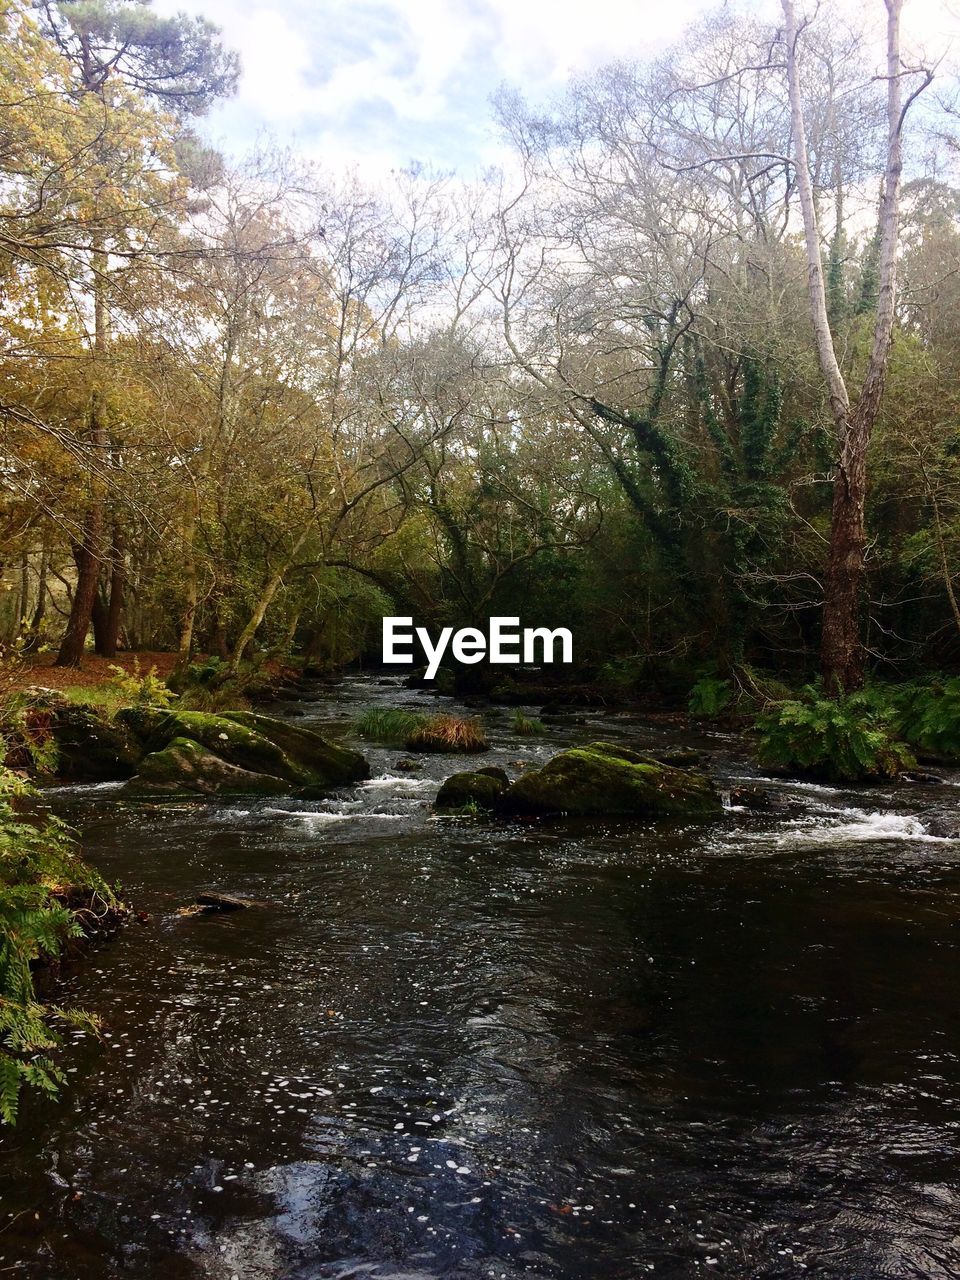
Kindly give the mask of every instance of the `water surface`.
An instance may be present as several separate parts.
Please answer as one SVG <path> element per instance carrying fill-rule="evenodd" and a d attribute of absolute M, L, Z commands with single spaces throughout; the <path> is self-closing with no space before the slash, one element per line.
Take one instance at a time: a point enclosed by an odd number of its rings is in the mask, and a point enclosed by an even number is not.
<path fill-rule="evenodd" d="M 429 814 L 438 782 L 458 765 L 428 756 L 414 774 L 396 769 L 397 750 L 369 749 L 374 779 L 324 801 L 121 804 L 109 787 L 76 789 L 55 799 L 83 831 L 86 855 L 154 919 L 93 954 L 70 978 L 67 995 L 103 1016 L 106 1038 L 76 1037 L 67 1058 L 71 1084 L 58 1104 L 30 1099 L 17 1132 L 4 1135 L 0 1168 L 0 1273 L 66 1280 L 107 1277 L 452 1280 L 613 1280 L 654 1276 L 954 1277 L 960 1274 L 960 1018 L 957 999 L 960 841 L 934 837 L 937 816 L 957 813 L 957 782 L 852 791 L 765 781 L 774 806 L 762 813 L 731 809 L 720 824 L 693 828 L 596 822 L 479 824 Z M 494 750 L 484 759 L 514 771 L 574 741 L 604 736 L 640 744 L 691 741 L 673 725 L 612 716 L 552 726 L 547 739 L 514 739 L 505 712 L 492 714 Z M 423 702 L 424 696 L 359 676 L 301 706 L 302 722 L 348 737 L 345 713 L 374 700 Z M 205 887 L 263 900 L 263 909 L 195 918 L 176 913 Z M 723 787 L 753 775 L 736 740 L 706 737 Z"/>

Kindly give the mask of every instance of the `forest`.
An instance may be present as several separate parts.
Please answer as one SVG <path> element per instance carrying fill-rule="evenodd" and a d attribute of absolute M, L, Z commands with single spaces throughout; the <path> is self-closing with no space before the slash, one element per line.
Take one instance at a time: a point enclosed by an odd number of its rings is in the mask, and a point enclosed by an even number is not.
<path fill-rule="evenodd" d="M 795 989 L 834 990 L 810 959 L 825 929 L 803 840 L 947 858 L 960 836 L 950 796 L 960 762 L 960 86 L 955 51 L 904 36 L 901 0 L 840 9 L 795 1 L 702 11 L 675 43 L 573 77 L 547 101 L 505 82 L 489 104 L 500 164 L 471 174 L 416 161 L 375 179 L 262 135 L 242 155 L 211 145 L 204 116 L 238 90 L 241 61 L 212 21 L 136 0 L 0 0 L 0 937 L 0 1120 L 34 1134 L 13 1155 L 16 1219 L 60 1184 L 38 1172 L 50 1098 L 71 1107 L 67 1183 L 111 1196 L 111 1167 L 84 1164 L 82 1116 L 111 1114 L 130 1164 L 162 1121 L 132 1119 L 170 1079 L 187 1084 L 199 1127 L 155 1155 L 170 1181 L 154 1217 L 199 1255 L 210 1245 L 167 1214 L 195 1171 L 201 1200 L 247 1170 L 239 1127 L 230 1159 L 208 1150 L 213 1060 L 167 1060 L 151 1038 L 152 965 L 163 963 L 171 1009 L 204 1002 L 171 938 L 205 912 L 256 921 L 242 946 L 184 934 L 185 955 L 239 987 L 257 956 L 299 972 L 269 924 L 278 901 L 324 902 L 289 926 L 306 955 L 406 933 L 397 905 L 374 930 L 370 895 L 397 891 L 425 948 L 434 913 L 467 936 L 489 893 L 514 905 L 521 844 L 586 850 L 592 879 L 575 925 L 564 915 L 570 866 L 552 865 L 546 923 L 491 916 L 496 959 L 476 960 L 477 1007 L 459 1029 L 515 1000 L 509 929 L 541 928 L 529 951 L 569 986 L 580 1047 L 671 1025 L 691 1093 L 728 1122 L 742 1104 L 697 1074 L 722 1061 L 748 1092 L 783 1089 L 770 1111 L 786 1124 L 794 1088 L 826 1107 L 827 1080 L 869 1089 L 869 1048 L 833 1043 L 834 1027 L 889 998 L 901 1062 L 927 1047 L 905 1030 L 916 996 L 920 1025 L 944 1025 L 945 972 L 914 955 L 899 989 L 862 959 L 899 911 L 912 938 L 939 928 L 908 893 L 916 865 L 877 882 L 874 918 L 834 866 L 849 1006 L 812 1026 L 775 1021 Z M 670 1226 L 658 1245 L 558 1241 L 580 1218 L 587 1190 L 542 1171 L 520 1190 L 501 1149 L 484 1170 L 508 1189 L 495 1245 L 451 1209 L 424 1256 L 393 1226 L 393 1260 L 433 1258 L 421 1275 L 471 1278 L 490 1262 L 558 1280 L 629 1273 L 612 1267 L 699 1259 L 692 1225 L 673 1227 L 683 1162 L 669 1166 L 663 1192 L 631 1191 Z M 394 1066 L 419 1079 L 441 1042 L 401 1020 L 383 1043 L 330 1041 L 365 978 L 340 987 L 325 968 L 310 1050 L 298 1065 L 290 1016 L 271 1033 L 293 1064 L 276 1063 L 240 1031 L 216 1053 L 256 1058 L 278 1136 L 277 1097 L 330 1098 L 316 1045 L 349 1061 L 365 1098 L 329 1140 L 360 1222 L 372 1221 L 349 1160 L 400 1161 L 353 1124 Z M 78 1208 L 67 1253 L 53 1243 L 58 1210 L 12 1237 L 37 1276 L 120 1275 L 139 1246 L 109 1214 Z M 957 1253 L 900 1203 L 893 1214 L 930 1270 L 906 1270 L 874 1198 L 871 1234 L 806 1258 L 822 1276 L 949 1275 Z M 705 927 L 689 945 L 716 973 L 677 1011 L 644 967 L 647 946 L 677 970 L 684 902 L 701 921 L 749 891 L 769 914 L 757 925 Z M 86 1094 L 68 1104 L 72 1052 L 88 1054 L 123 1008 L 141 1089 L 127 1111 L 104 1101 L 118 1064 L 81 1067 Z M 243 1276 L 294 1276 L 293 1261 L 380 1257 L 366 1231 L 312 1225 L 307 1255 L 287 1243 Z M 541 1061 L 519 1056 L 489 1087 L 499 1107 L 519 1080 L 562 1081 L 551 1106 L 579 1106 L 568 1024 Z M 563 635 L 563 661 L 477 661 L 459 637 L 506 620 L 517 634 Z M 719 1275 L 787 1275 L 744 1227 L 744 1199 L 732 1223 L 713 1205 Z M 392 1127 L 439 1125 L 458 1087 L 436 1066 L 399 1120 Z M 594 938 L 586 963 L 610 981 L 597 1011 L 552 926 Z M 633 1040 L 610 1069 L 610 1097 L 629 1112 L 643 1085 Z M 422 628 L 417 668 L 385 666 L 387 627 Z M 395 1007 L 421 987 L 456 1004 L 453 972 L 411 968 Z M 611 1119 L 598 1160 L 611 1187 L 635 1154 Z M 774 886 L 743 849 L 796 855 L 799 881 Z M 709 907 L 678 868 L 721 847 L 734 871 L 704 871 Z M 644 899 L 628 871 L 648 839 L 665 891 Z M 729 1168 L 779 1179 L 738 1131 Z M 723 965 L 723 940 L 757 978 L 757 1009 Z M 490 751 L 495 766 L 448 775 L 448 753 Z M 574 1168 L 594 1139 L 574 1127 L 556 1168 Z M 464 889 L 463 867 L 490 857 L 494 888 Z M 468 1177 L 472 1159 L 454 1148 L 429 1177 Z M 802 960 L 780 951 L 787 912 L 810 949 Z M 390 1017 L 390 995 L 368 996 L 356 1028 Z M 334 863 L 332 888 L 308 859 L 307 833 Z M 449 900 L 416 896 L 433 858 Z M 273 1000 L 247 995 L 251 1025 L 279 1016 Z M 729 824 L 718 837 L 670 833 L 679 822 Z M 640 817 L 655 824 L 637 847 L 614 823 Z M 753 1258 L 749 1271 L 725 1261 L 726 1231 Z M 604 929 L 636 964 L 628 987 Z M 220 855 L 245 820 L 236 867 Z M 213 1041 L 226 1014 L 218 1005 L 201 1033 Z M 960 900 L 944 863 L 944 912 Z M 816 1068 L 805 1055 L 818 1034 L 828 1046 Z M 678 1142 L 690 1119 L 670 1094 Z M 801 1229 L 781 1205 L 782 1243 Z M 513 1254 L 526 1231 L 546 1252 Z M 555 1027 L 542 999 L 528 1025 Z M 328 900 L 341 933 L 320 935 Z"/>
<path fill-rule="evenodd" d="M 837 691 L 956 667 L 958 652 L 957 311 L 960 250 L 956 131 L 948 90 L 924 68 L 905 68 L 891 109 L 868 34 L 821 21 L 797 34 L 795 67 L 805 153 L 798 167 L 780 31 L 731 10 L 703 20 L 677 48 L 647 65 L 611 65 L 541 112 L 505 89 L 495 109 L 511 162 L 475 182 L 415 169 L 374 190 L 271 146 L 237 164 L 200 143 L 194 121 L 237 77 L 235 62 L 202 21 L 155 20 L 142 4 L 4 5 L 3 278 L 3 622 L 6 646 L 51 647 L 64 667 L 125 648 L 219 655 L 234 670 L 264 650 L 342 663 L 377 650 L 380 616 L 413 612 L 438 626 L 521 612 L 531 623 L 571 626 L 583 661 L 630 689 L 749 669 L 817 675 L 825 614 L 853 613 L 854 657 L 823 656 L 825 681 Z M 865 436 L 854 580 L 836 580 L 832 518 L 846 437 Z M 811 313 L 803 219 L 808 213 L 831 353 L 825 375 Z"/>

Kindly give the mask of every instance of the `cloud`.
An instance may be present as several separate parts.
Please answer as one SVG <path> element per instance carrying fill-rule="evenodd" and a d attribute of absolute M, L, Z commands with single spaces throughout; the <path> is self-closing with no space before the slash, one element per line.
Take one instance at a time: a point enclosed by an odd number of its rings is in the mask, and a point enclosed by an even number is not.
<path fill-rule="evenodd" d="M 686 24 L 713 5 L 700 0 L 553 0 L 272 0 L 154 0 L 159 10 L 201 12 L 222 27 L 226 42 L 239 51 L 245 69 L 237 98 L 214 109 L 206 131 L 232 151 L 243 152 L 264 129 L 337 167 L 349 161 L 377 173 L 416 159 L 433 166 L 469 172 L 497 154 L 488 100 L 503 81 L 515 85 L 533 100 L 548 97 L 572 74 L 583 73 L 616 58 L 648 56 L 678 36 Z M 915 0 L 907 33 L 919 37 L 926 31 L 940 47 L 949 24 L 943 0 Z M 772 0 L 755 0 L 754 7 L 775 17 L 780 7 Z M 861 0 L 840 0 L 846 10 L 862 10 Z"/>

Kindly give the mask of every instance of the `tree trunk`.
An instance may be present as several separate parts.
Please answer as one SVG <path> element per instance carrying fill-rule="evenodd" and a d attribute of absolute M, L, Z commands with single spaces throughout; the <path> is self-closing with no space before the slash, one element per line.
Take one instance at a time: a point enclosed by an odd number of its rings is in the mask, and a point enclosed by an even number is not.
<path fill-rule="evenodd" d="M 44 530 L 38 574 L 38 582 L 36 602 L 27 633 L 24 646 L 24 653 L 35 653 L 40 646 L 41 638 L 41 631 L 46 609 L 48 563 L 49 555 L 48 539 L 46 530 Z"/>
<path fill-rule="evenodd" d="M 18 605 L 18 631 L 21 636 L 27 625 L 30 604 L 29 595 L 29 553 L 25 547 L 22 553 L 21 562 L 20 585 Z"/>
<path fill-rule="evenodd" d="M 124 538 L 119 523 L 115 522 L 113 528 L 113 537 L 111 551 L 110 593 L 105 613 L 102 648 L 102 656 L 110 658 L 116 657 L 118 646 L 120 629 L 124 606 L 126 579 Z"/>
<path fill-rule="evenodd" d="M 76 547 L 77 580 L 68 621 L 55 664 L 59 667 L 80 667 L 81 661 L 96 602 L 100 572 L 103 556 L 103 508 L 101 503 L 95 503 L 88 513 L 82 543 Z"/>
<path fill-rule="evenodd" d="M 106 515 L 106 489 L 101 471 L 107 463 L 109 441 L 105 425 L 101 393 L 95 384 L 90 400 L 89 433 L 93 454 L 89 504 L 77 559 L 78 578 L 67 626 L 55 664 L 60 667 L 80 667 L 96 601 L 99 579 L 105 551 Z M 107 347 L 108 321 L 105 293 L 107 258 L 102 239 L 98 237 L 92 249 L 94 308 L 94 354 L 93 371 L 95 380 L 102 376 L 102 361 Z"/>
<path fill-rule="evenodd" d="M 229 675 L 236 675 L 246 650 L 254 638 L 276 593 L 310 532 L 309 524 L 301 532 L 281 567 L 276 570 L 266 582 L 248 621 L 235 644 L 229 663 Z"/>
<path fill-rule="evenodd" d="M 196 550 L 197 524 L 199 517 L 199 498 L 195 481 L 190 487 L 183 532 L 183 559 L 182 563 L 183 605 L 180 620 L 178 642 L 178 667 L 186 667 L 190 663 L 193 653 L 196 618 L 199 601 L 199 577 Z"/>
<path fill-rule="evenodd" d="M 833 491 L 830 539 L 824 584 L 824 603 L 821 640 L 821 667 L 827 689 L 832 693 L 851 692 L 863 684 L 865 655 L 861 638 L 861 621 L 865 547 L 866 454 L 871 424 L 863 424 L 856 413 L 846 432 Z"/>
<path fill-rule="evenodd" d="M 98 587 L 91 615 L 91 621 L 94 639 L 94 653 L 98 656 L 105 656 L 107 617 L 107 607 L 102 588 L 102 584 L 98 582 Z"/>
<path fill-rule="evenodd" d="M 893 331 L 902 162 L 901 147 L 903 120 L 899 29 L 902 0 L 887 0 L 887 150 L 880 211 L 880 285 L 870 358 L 860 395 L 853 411 L 837 357 L 828 311 L 821 251 L 821 240 L 810 172 L 797 57 L 798 27 L 793 0 L 782 0 L 785 22 L 786 57 L 794 167 L 803 220 L 811 312 L 819 359 L 839 440 L 837 472 L 834 482 L 830 540 L 825 577 L 821 653 L 821 668 L 827 691 L 834 695 L 855 690 L 863 683 L 865 656 L 860 627 L 865 565 L 865 504 L 867 480 L 867 450 L 880 406 Z"/>

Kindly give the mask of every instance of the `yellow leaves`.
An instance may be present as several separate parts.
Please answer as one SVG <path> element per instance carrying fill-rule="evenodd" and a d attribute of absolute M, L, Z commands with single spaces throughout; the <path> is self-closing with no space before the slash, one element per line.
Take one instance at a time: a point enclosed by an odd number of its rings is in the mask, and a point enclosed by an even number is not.
<path fill-rule="evenodd" d="M 178 127 L 172 117 L 153 109 L 118 83 L 107 102 L 95 94 L 81 92 L 69 62 L 42 36 L 26 6 L 13 0 L 0 0 L 0 81 L 4 86 L 2 131 L 0 135 L 0 211 L 3 215 L 0 255 L 12 260 L 64 270 L 63 250 L 88 247 L 94 233 L 122 244 L 135 228 L 151 228 L 159 213 L 176 209 L 186 193 L 175 168 L 174 145 Z"/>

